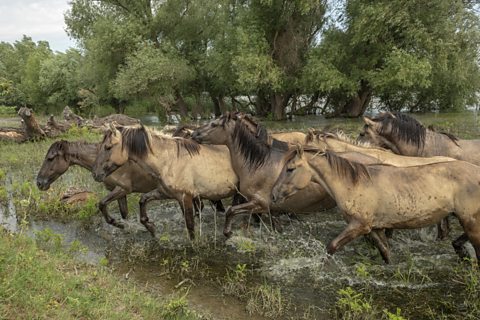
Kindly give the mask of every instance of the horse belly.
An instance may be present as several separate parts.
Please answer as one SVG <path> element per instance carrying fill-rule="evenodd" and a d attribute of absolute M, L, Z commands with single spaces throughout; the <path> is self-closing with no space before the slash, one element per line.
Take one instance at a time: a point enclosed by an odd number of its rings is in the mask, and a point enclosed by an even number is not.
<path fill-rule="evenodd" d="M 422 195 L 410 193 L 406 195 L 400 194 L 386 201 L 380 201 L 376 213 L 373 217 L 373 224 L 375 228 L 419 228 L 434 224 L 454 210 L 453 203 L 449 195 Z"/>

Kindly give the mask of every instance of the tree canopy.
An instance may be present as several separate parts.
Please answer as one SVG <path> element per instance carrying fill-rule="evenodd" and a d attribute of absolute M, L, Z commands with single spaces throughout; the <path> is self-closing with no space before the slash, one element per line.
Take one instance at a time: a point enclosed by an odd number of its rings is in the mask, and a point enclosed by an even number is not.
<path fill-rule="evenodd" d="M 86 112 L 90 106 L 101 103 L 112 105 L 119 113 L 141 101 L 158 110 L 173 111 L 194 117 L 220 113 L 229 109 L 241 109 L 278 119 L 294 114 L 309 112 L 316 108 L 329 115 L 355 117 L 360 116 L 370 107 L 397 111 L 458 110 L 478 103 L 480 84 L 479 56 L 480 48 L 480 20 L 474 2 L 458 0 L 378 0 L 374 1 L 356 0 L 133 0 L 72 0 L 65 16 L 68 34 L 77 41 L 79 49 L 71 49 L 64 53 L 52 51 L 45 40 L 35 43 L 27 35 L 14 43 L 0 43 L 0 104 L 23 106 L 44 107 L 70 105 Z"/>

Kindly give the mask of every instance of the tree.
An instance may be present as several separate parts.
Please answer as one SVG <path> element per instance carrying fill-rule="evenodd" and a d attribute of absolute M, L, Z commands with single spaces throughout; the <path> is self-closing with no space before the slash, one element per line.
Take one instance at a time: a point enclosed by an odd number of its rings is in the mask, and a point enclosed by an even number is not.
<path fill-rule="evenodd" d="M 378 97 L 381 107 L 398 110 L 407 108 L 411 111 L 433 109 L 447 109 L 463 107 L 468 103 L 473 102 L 480 86 L 478 65 L 479 29 L 479 17 L 472 13 L 470 5 L 460 1 L 439 0 L 434 2 L 398 0 L 369 1 L 347 0 L 345 8 L 345 24 L 342 28 L 337 25 L 330 28 L 325 34 L 322 42 L 311 56 L 304 73 L 304 81 L 310 81 L 330 99 L 334 107 L 334 114 L 355 117 L 364 113 L 373 96 Z M 329 71 L 322 77 L 328 85 L 311 76 L 322 73 L 322 68 Z"/>

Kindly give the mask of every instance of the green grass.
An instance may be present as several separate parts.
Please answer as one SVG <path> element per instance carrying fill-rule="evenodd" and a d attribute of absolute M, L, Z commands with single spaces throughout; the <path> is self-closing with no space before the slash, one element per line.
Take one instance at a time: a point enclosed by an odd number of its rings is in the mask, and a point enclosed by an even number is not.
<path fill-rule="evenodd" d="M 107 267 L 86 265 L 74 260 L 68 250 L 59 250 L 62 239 L 51 232 L 44 231 L 36 241 L 21 234 L 14 235 L 0 229 L 0 313 L 3 319 L 159 319 L 159 314 L 164 319 L 200 319 L 198 315 L 189 309 L 184 296 L 180 297 L 172 297 L 168 300 L 163 300 L 158 296 L 148 292 L 147 288 L 137 286 L 120 277 Z"/>

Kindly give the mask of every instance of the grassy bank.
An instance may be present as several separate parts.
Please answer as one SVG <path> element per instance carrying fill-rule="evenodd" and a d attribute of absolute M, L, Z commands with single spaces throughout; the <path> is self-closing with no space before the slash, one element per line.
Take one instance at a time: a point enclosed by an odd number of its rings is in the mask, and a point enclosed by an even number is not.
<path fill-rule="evenodd" d="M 189 310 L 184 297 L 160 297 L 149 291 L 149 288 L 136 285 L 115 274 L 108 267 L 86 265 L 74 260 L 72 254 L 80 248 L 72 243 L 67 249 L 62 249 L 55 237 L 39 236 L 36 241 L 21 234 L 10 234 L 4 230 L 0 230 L 0 313 L 3 319 L 160 319 L 202 319 L 199 315 Z"/>

